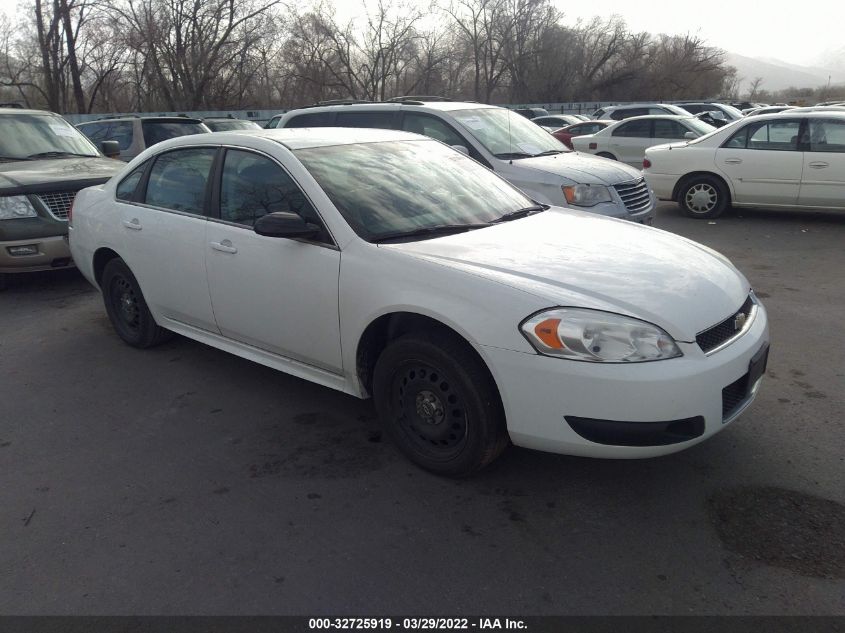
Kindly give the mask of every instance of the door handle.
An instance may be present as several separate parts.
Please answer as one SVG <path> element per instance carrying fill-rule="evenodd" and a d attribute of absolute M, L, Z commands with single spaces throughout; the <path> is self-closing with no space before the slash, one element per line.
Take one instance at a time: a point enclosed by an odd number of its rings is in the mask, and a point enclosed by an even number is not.
<path fill-rule="evenodd" d="M 143 229 L 138 218 L 134 218 L 130 221 L 123 221 L 124 226 L 129 229 L 139 231 Z"/>
<path fill-rule="evenodd" d="M 738 164 L 742 163 L 742 159 L 736 158 L 729 158 L 724 161 L 727 164 Z"/>
<path fill-rule="evenodd" d="M 227 239 L 220 242 L 210 242 L 211 247 L 215 250 L 221 252 L 231 254 L 237 253 L 237 249 L 233 246 L 231 241 Z"/>
<path fill-rule="evenodd" d="M 813 162 L 809 163 L 809 167 L 816 169 L 820 169 L 825 168 L 829 166 L 829 164 L 830 163 L 818 161 L 820 162 Z"/>

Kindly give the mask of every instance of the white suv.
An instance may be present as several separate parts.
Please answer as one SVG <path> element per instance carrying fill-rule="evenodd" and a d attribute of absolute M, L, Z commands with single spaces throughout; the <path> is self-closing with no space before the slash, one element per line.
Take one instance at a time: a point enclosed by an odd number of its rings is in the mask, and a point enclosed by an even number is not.
<path fill-rule="evenodd" d="M 689 116 L 691 113 L 682 107 L 670 104 L 628 104 L 616 106 L 608 106 L 595 111 L 592 116 L 593 119 L 606 119 L 621 120 L 633 117 L 651 115 L 666 115 Z"/>
<path fill-rule="evenodd" d="M 647 224 L 653 224 L 655 200 L 639 170 L 619 163 L 571 151 L 553 136 L 524 117 L 504 108 L 469 102 L 401 100 L 397 102 L 316 106 L 292 111 L 282 115 L 278 128 L 329 127 L 380 128 L 408 131 L 434 138 L 463 152 L 503 177 L 540 203 L 573 208 Z"/>

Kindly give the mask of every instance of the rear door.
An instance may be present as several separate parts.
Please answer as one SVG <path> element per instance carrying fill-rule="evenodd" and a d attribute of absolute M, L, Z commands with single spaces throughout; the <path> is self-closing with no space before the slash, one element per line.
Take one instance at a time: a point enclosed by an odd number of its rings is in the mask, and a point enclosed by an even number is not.
<path fill-rule="evenodd" d="M 803 169 L 804 155 L 799 145 L 803 119 L 797 118 L 782 119 L 752 120 L 728 139 L 715 153 L 716 167 L 732 182 L 733 200 L 738 203 L 767 205 L 793 205 L 797 204 Z"/>
<path fill-rule="evenodd" d="M 819 119 L 813 118 L 808 120 L 809 146 L 803 155 L 804 159 L 802 179 L 799 196 L 799 204 L 803 206 L 818 207 L 845 208 L 845 118 L 837 119 Z"/>
<path fill-rule="evenodd" d="M 610 137 L 610 146 L 609 151 L 619 160 L 628 164 L 641 167 L 645 148 L 651 144 L 652 128 L 652 119 L 640 119 L 623 123 L 614 129 Z"/>
<path fill-rule="evenodd" d="M 171 320 L 213 332 L 217 331 L 211 305 L 205 271 L 206 219 L 209 207 L 209 177 L 218 149 L 214 147 L 192 147 L 163 152 L 126 177 L 117 188 L 117 204 L 121 217 L 121 229 L 125 235 L 125 250 L 121 255 L 137 279 L 146 300 L 155 313 Z"/>

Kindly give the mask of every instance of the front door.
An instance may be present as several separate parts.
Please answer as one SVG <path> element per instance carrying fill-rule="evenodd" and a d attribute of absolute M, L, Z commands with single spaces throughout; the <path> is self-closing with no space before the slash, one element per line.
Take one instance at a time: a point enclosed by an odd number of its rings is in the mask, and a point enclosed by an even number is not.
<path fill-rule="evenodd" d="M 338 283 L 341 253 L 332 243 L 326 230 L 320 239 L 311 241 L 261 236 L 252 231 L 255 221 L 267 213 L 285 211 L 296 212 L 310 222 L 323 225 L 311 204 L 293 179 L 277 162 L 265 155 L 244 150 L 226 149 L 219 186 L 219 208 L 208 224 L 206 238 L 206 265 L 212 304 L 218 327 L 224 336 L 264 350 L 336 373 L 342 370 L 338 305 Z"/>
<path fill-rule="evenodd" d="M 754 122 L 747 124 L 718 149 L 715 154 L 716 167 L 730 179 L 734 193 L 733 201 L 739 203 L 768 205 L 793 205 L 797 203 L 803 168 L 803 152 L 799 150 L 799 140 L 802 123 L 801 119 L 774 119 Z"/>

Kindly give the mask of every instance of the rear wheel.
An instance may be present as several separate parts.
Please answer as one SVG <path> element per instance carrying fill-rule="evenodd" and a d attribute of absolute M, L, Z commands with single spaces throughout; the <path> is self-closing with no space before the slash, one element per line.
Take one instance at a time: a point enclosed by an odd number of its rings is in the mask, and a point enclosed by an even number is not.
<path fill-rule="evenodd" d="M 157 325 L 148 308 L 138 283 L 131 271 L 122 259 L 116 258 L 108 262 L 102 275 L 101 286 L 106 310 L 113 327 L 122 340 L 133 347 L 146 348 L 160 344 L 172 336 L 171 332 Z"/>
<path fill-rule="evenodd" d="M 407 334 L 390 343 L 378 359 L 373 378 L 373 395 L 379 415 L 394 443 L 416 464 L 434 473 L 451 476 L 463 476 L 478 471 L 496 458 L 508 444 L 509 440 L 498 391 L 487 369 L 465 342 L 448 333 Z"/>
<path fill-rule="evenodd" d="M 729 193 L 723 182 L 717 178 L 710 176 L 703 175 L 690 178 L 678 189 L 678 202 L 684 213 L 690 217 L 701 219 L 715 218 L 721 215 L 729 205 Z"/>

